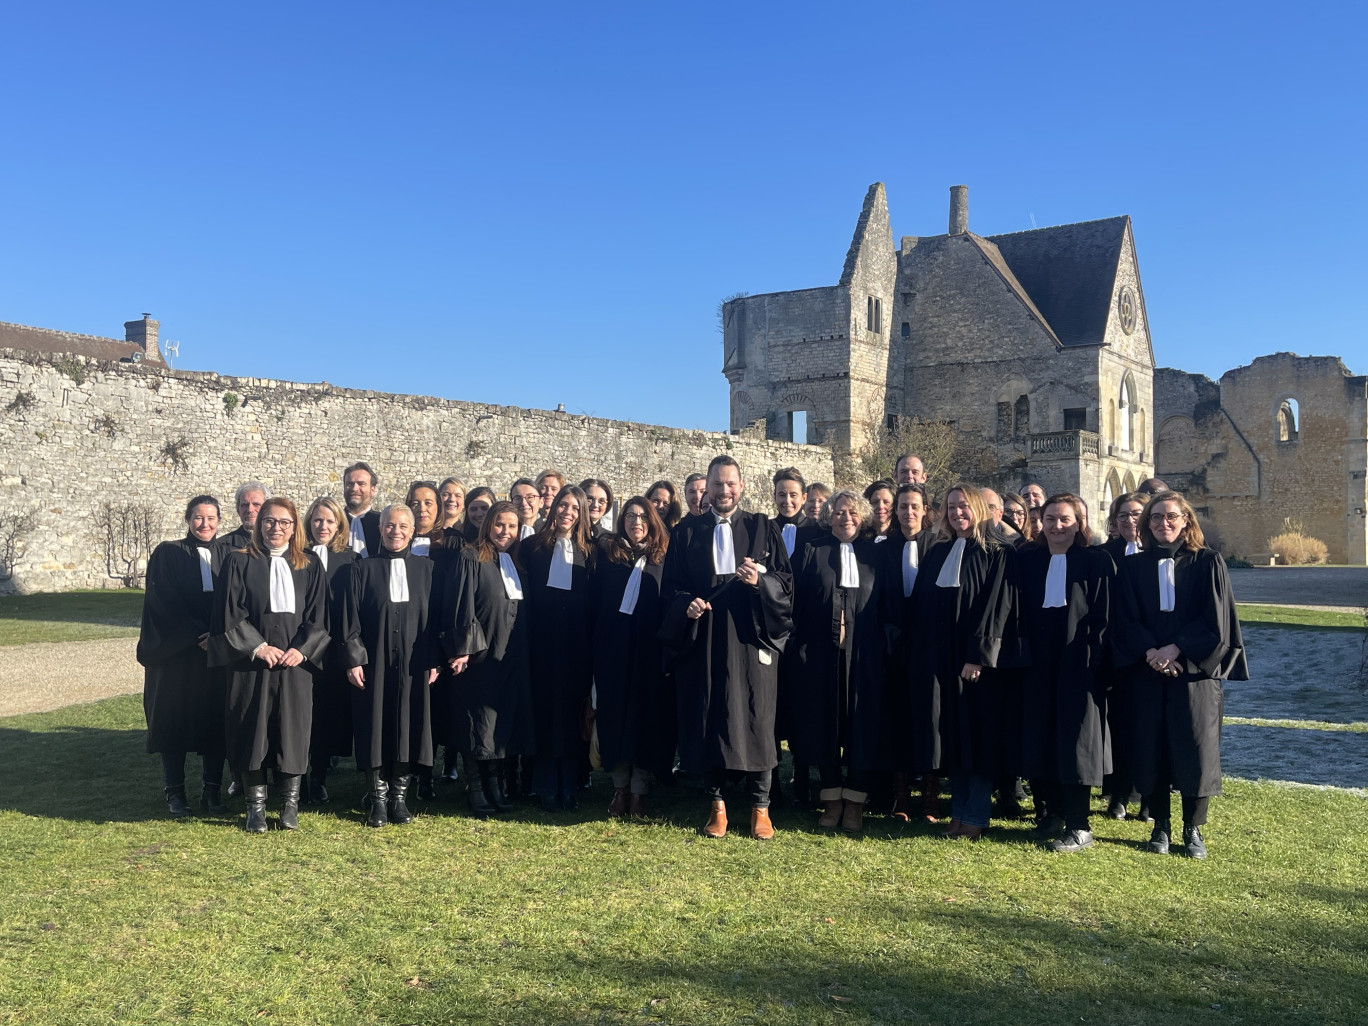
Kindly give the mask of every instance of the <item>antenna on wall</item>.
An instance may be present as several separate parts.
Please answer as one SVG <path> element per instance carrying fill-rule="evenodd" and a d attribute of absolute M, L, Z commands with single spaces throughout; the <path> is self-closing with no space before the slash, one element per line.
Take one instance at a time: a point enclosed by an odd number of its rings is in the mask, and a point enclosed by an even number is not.
<path fill-rule="evenodd" d="M 173 369 L 173 359 L 178 358 L 180 342 L 169 340 L 162 343 L 163 353 L 165 357 L 168 367 Z"/>

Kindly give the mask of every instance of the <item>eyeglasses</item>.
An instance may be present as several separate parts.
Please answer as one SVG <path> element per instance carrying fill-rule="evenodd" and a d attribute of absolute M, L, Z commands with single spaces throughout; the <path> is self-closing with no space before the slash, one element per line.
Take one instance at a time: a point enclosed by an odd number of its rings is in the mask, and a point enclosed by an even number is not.
<path fill-rule="evenodd" d="M 643 522 L 648 521 L 647 515 L 633 512 L 630 512 L 623 515 L 622 518 L 623 522 Z"/>
<path fill-rule="evenodd" d="M 1150 515 L 1149 520 L 1151 524 L 1160 524 L 1166 522 L 1171 525 L 1178 523 L 1187 518 L 1185 514 L 1177 512 L 1171 512 L 1166 514 L 1160 513 L 1154 513 Z"/>
<path fill-rule="evenodd" d="M 288 519 L 262 518 L 260 522 L 262 526 L 263 530 L 272 530 L 278 528 L 284 529 L 293 528 L 295 521 Z"/>
<path fill-rule="evenodd" d="M 539 504 L 541 498 L 537 495 L 523 495 L 512 500 L 515 504 L 523 506 L 530 506 L 535 504 Z"/>
<path fill-rule="evenodd" d="M 1013 520 L 1020 520 L 1025 517 L 1025 513 L 1023 510 L 1015 508 L 1010 508 L 1004 511 L 1004 516 Z M 988 507 L 991 509 L 994 507 Z"/>
<path fill-rule="evenodd" d="M 1131 512 L 1124 512 L 1118 513 L 1116 519 L 1119 521 L 1139 521 L 1142 516 L 1142 511 L 1135 511 Z"/>

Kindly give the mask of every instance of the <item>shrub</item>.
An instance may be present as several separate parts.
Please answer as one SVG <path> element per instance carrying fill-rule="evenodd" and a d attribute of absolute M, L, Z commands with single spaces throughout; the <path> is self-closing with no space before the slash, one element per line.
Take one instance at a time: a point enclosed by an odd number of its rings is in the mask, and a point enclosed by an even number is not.
<path fill-rule="evenodd" d="M 1328 549 L 1325 543 L 1313 538 L 1307 537 L 1298 532 L 1285 532 L 1268 539 L 1267 546 L 1280 565 L 1307 565 L 1324 564 L 1328 562 Z"/>

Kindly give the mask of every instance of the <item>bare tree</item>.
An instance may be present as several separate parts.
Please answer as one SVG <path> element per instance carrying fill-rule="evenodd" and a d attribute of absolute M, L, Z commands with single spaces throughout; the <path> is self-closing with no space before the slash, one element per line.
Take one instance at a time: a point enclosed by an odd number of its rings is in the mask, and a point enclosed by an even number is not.
<path fill-rule="evenodd" d="M 153 547 L 161 536 L 164 519 L 163 511 L 155 506 L 130 502 L 118 503 L 106 502 L 96 508 L 93 515 L 93 523 L 105 556 L 107 572 L 110 577 L 121 581 L 125 587 L 137 587 L 146 572 L 146 563 Z"/>
<path fill-rule="evenodd" d="M 7 582 L 13 579 L 15 563 L 24 550 L 27 537 L 37 527 L 38 511 L 34 509 L 21 512 L 13 512 L 0 515 L 0 582 Z"/>
<path fill-rule="evenodd" d="M 960 432 L 953 422 L 900 417 L 890 426 L 880 410 L 865 420 L 865 443 L 852 460 L 854 479 L 843 483 L 858 488 L 880 478 L 893 479 L 896 462 L 901 454 L 912 453 L 921 459 L 927 473 L 927 489 L 933 499 L 943 495 L 946 489 L 961 481 L 988 484 L 995 483 L 1000 471 L 996 451 L 978 436 Z"/>

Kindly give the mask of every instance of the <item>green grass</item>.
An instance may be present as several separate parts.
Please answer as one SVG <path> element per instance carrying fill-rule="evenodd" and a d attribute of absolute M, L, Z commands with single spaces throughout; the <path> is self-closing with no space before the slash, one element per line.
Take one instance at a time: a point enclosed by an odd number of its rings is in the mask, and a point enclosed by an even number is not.
<path fill-rule="evenodd" d="M 65 642 L 138 635 L 144 592 L 131 590 L 93 590 L 6 596 L 0 599 L 0 647 L 36 642 Z"/>
<path fill-rule="evenodd" d="M 236 816 L 167 820 L 154 757 L 144 754 L 140 702 L 133 696 L 0 722 L 0 1023 L 778 1023 L 1358 1023 L 1368 1005 L 1368 891 L 1361 871 L 1368 857 L 1367 797 L 1351 792 L 1229 780 L 1206 831 L 1212 855 L 1205 863 L 1144 853 L 1145 825 L 1094 819 L 1099 845 L 1077 856 L 1053 856 L 1026 843 L 1026 824 L 999 825 L 978 845 L 938 841 L 925 827 L 900 828 L 874 816 L 862 838 L 818 836 L 812 815 L 783 811 L 774 842 L 700 839 L 701 795 L 681 788 L 662 789 L 650 824 L 612 824 L 600 817 L 608 796 L 601 780 L 579 814 L 516 813 L 508 822 L 473 821 L 452 801 L 437 802 L 409 826 L 368 831 L 346 805 L 360 792 L 356 773 L 338 773 L 328 812 L 302 814 L 300 832 L 246 836 Z"/>
<path fill-rule="evenodd" d="M 1292 607 L 1237 603 L 1237 611 L 1242 625 L 1309 627 L 1320 629 L 1349 629 L 1361 631 L 1365 629 L 1365 618 L 1363 612 L 1351 612 L 1309 609 Z"/>

